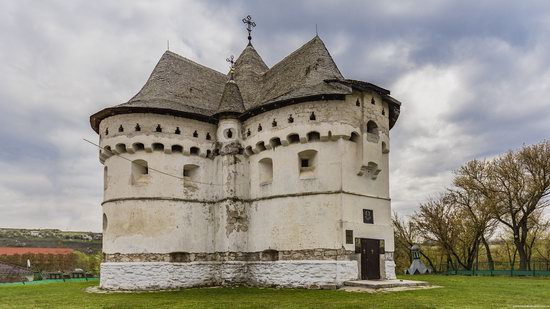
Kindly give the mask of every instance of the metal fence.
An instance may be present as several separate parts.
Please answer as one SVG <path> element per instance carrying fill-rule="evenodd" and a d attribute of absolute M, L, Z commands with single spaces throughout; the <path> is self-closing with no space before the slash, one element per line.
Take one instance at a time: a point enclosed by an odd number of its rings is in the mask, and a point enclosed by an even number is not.
<path fill-rule="evenodd" d="M 448 275 L 459 275 L 482 276 L 550 276 L 550 261 L 531 261 L 528 270 L 518 270 L 518 263 L 512 264 L 508 262 L 494 262 L 492 268 L 488 262 L 480 262 L 475 264 L 471 270 L 463 269 L 458 269 L 448 268 L 445 273 Z"/>

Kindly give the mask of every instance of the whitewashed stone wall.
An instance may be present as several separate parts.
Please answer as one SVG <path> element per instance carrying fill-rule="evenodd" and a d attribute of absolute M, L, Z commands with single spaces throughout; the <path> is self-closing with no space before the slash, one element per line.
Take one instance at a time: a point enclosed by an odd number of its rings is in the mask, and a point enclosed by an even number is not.
<path fill-rule="evenodd" d="M 111 290 L 152 290 L 184 288 L 198 286 L 248 284 L 260 286 L 299 287 L 309 288 L 313 287 L 334 286 L 341 286 L 344 281 L 354 280 L 358 279 L 358 261 L 283 261 L 265 262 L 202 262 L 178 263 L 159 262 L 141 263 L 130 262 L 124 263 L 102 263 L 100 284 L 101 288 Z"/>

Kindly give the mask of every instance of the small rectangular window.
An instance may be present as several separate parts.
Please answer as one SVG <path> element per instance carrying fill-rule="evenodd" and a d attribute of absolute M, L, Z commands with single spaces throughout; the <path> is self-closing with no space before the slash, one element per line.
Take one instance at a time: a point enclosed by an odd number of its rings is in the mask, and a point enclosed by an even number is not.
<path fill-rule="evenodd" d="M 345 231 L 346 235 L 346 244 L 354 244 L 353 235 L 353 230 L 347 230 Z"/>
<path fill-rule="evenodd" d="M 301 167 L 309 167 L 309 159 L 302 159 L 301 162 Z"/>
<path fill-rule="evenodd" d="M 363 209 L 363 222 L 369 224 L 373 224 L 374 222 L 373 214 L 373 210 L 369 209 Z"/>

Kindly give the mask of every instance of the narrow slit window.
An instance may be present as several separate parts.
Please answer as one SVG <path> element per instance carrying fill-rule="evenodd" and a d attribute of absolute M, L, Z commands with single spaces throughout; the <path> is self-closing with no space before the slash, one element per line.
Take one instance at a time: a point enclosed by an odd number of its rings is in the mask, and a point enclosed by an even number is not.
<path fill-rule="evenodd" d="M 160 124 L 158 124 L 155 130 L 157 131 L 155 132 L 162 132 L 162 128 L 161 128 Z"/>

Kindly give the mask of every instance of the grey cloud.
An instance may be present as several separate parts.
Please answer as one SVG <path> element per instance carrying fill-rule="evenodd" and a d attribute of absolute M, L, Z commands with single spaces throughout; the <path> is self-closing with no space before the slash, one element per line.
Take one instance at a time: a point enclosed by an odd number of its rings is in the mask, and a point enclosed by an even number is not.
<path fill-rule="evenodd" d="M 315 35 L 315 25 L 345 76 L 370 81 L 390 89 L 403 103 L 401 118 L 392 132 L 391 183 L 393 207 L 408 214 L 426 197 L 444 189 L 448 185 L 453 170 L 469 159 L 493 156 L 508 149 L 547 138 L 550 131 L 550 109 L 546 98 L 550 97 L 550 44 L 546 42 L 550 34 L 550 5 L 545 1 L 423 1 L 421 6 L 418 1 L 256 1 L 35 1 L 7 0 L 0 3 L 0 119 L 0 165 L 4 172 L 0 177 L 0 226 L 51 227 L 100 230 L 101 169 L 95 148 L 83 142 L 81 138 L 98 139 L 89 127 L 88 116 L 101 108 L 126 101 L 139 90 L 166 47 L 166 40 L 170 40 L 171 50 L 222 72 L 228 71 L 225 60 L 230 54 L 239 55 L 246 43 L 246 33 L 240 19 L 250 13 L 258 23 L 253 34 L 253 43 L 268 64 L 273 65 Z"/>

